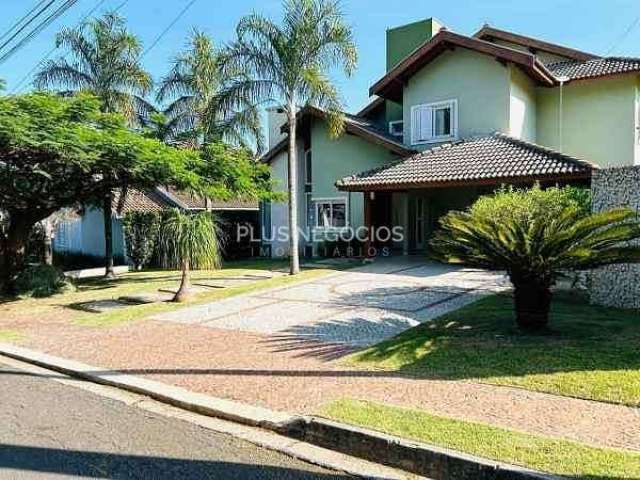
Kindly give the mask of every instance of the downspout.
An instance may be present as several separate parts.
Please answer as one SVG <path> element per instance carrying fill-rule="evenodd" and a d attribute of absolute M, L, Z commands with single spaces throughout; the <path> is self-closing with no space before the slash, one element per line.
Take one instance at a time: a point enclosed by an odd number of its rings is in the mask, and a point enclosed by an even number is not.
<path fill-rule="evenodd" d="M 558 130 L 559 146 L 558 150 L 561 154 L 563 151 L 563 93 L 564 85 L 570 78 L 566 76 L 562 76 L 557 78 L 560 84 L 559 98 L 558 121 Z"/>

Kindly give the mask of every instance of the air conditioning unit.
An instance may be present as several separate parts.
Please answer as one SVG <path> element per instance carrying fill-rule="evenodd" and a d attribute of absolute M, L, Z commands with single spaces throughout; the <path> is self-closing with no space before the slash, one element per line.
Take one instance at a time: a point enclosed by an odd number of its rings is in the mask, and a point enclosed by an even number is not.
<path fill-rule="evenodd" d="M 403 122 L 404 121 L 401 120 L 397 121 L 393 121 L 389 122 L 389 134 L 393 136 L 400 137 L 404 136 L 403 135 Z"/>

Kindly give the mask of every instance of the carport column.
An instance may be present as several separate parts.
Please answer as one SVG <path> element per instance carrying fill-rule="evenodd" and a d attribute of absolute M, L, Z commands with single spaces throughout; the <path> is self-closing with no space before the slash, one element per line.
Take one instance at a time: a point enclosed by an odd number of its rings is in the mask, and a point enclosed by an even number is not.
<path fill-rule="evenodd" d="M 373 201 L 375 198 L 375 193 L 372 191 L 364 191 L 364 225 L 367 231 L 364 247 L 364 258 L 369 259 L 373 257 L 373 248 L 372 238 L 373 232 L 372 223 L 373 205 Z"/>

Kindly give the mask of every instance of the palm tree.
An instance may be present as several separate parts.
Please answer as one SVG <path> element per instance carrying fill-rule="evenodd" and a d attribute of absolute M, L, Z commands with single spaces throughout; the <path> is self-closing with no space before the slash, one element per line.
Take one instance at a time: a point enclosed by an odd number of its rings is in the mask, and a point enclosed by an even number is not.
<path fill-rule="evenodd" d="M 253 140 L 259 152 L 263 147 L 263 136 L 260 124 L 260 113 L 256 105 L 245 101 L 231 109 L 224 109 L 218 101 L 220 92 L 230 83 L 238 80 L 239 72 L 227 70 L 224 75 L 220 67 L 220 53 L 215 48 L 211 39 L 205 34 L 196 30 L 189 39 L 190 47 L 176 58 L 169 74 L 161 80 L 156 99 L 160 103 L 170 102 L 164 113 L 168 120 L 168 126 L 171 139 L 190 137 L 205 142 L 220 138 L 246 147 L 248 140 Z"/>
<path fill-rule="evenodd" d="M 352 73 L 357 63 L 357 53 L 351 29 L 345 22 L 338 2 L 331 0 L 285 0 L 283 23 L 279 25 L 257 13 L 242 18 L 237 27 L 237 38 L 229 47 L 223 59 L 223 71 L 246 71 L 245 78 L 238 78 L 224 93 L 220 102 L 227 109 L 248 100 L 255 104 L 266 102 L 276 103 L 282 107 L 287 117 L 289 140 L 288 154 L 290 255 L 291 260 L 290 271 L 292 275 L 299 273 L 297 210 L 296 192 L 297 188 L 296 119 L 299 105 L 310 104 L 326 110 L 331 133 L 337 137 L 343 130 L 342 105 L 336 88 L 327 74 L 332 67 L 341 67 L 348 76 Z"/>
<path fill-rule="evenodd" d="M 512 214 L 506 213 L 490 215 L 485 203 L 483 209 L 472 208 L 465 212 L 453 211 L 441 219 L 441 228 L 434 236 L 432 243 L 436 258 L 473 267 L 499 271 L 506 271 L 514 287 L 514 300 L 517 324 L 522 330 L 533 331 L 543 330 L 547 328 L 552 295 L 551 288 L 559 277 L 570 271 L 583 271 L 618 263 L 640 263 L 640 247 L 627 243 L 640 238 L 640 226 L 633 211 L 622 209 L 587 215 L 575 206 L 567 206 L 551 215 L 542 208 L 532 215 Z M 497 200 L 494 205 L 500 205 Z"/>
<path fill-rule="evenodd" d="M 140 118 L 150 112 L 150 107 L 143 97 L 151 90 L 152 82 L 150 75 L 140 66 L 142 47 L 140 42 L 136 36 L 127 31 L 125 20 L 113 12 L 89 21 L 76 28 L 65 28 L 56 35 L 56 46 L 68 49 L 72 56 L 72 61 L 63 57 L 48 61 L 36 76 L 35 81 L 36 88 L 64 88 L 67 93 L 87 91 L 97 96 L 102 102 L 103 111 L 121 113 L 133 124 L 139 123 Z M 112 228 L 112 192 L 109 188 L 104 194 L 102 205 L 104 217 L 105 235 L 105 275 L 108 279 L 114 276 L 113 263 Z"/>
<path fill-rule="evenodd" d="M 221 261 L 217 230 L 212 214 L 208 211 L 195 214 L 185 214 L 174 208 L 163 220 L 160 235 L 160 246 L 163 258 L 163 262 L 166 267 L 180 268 L 182 272 L 181 284 L 173 299 L 174 302 L 183 302 L 188 300 L 190 295 L 190 269 L 210 269 L 219 268 Z"/>

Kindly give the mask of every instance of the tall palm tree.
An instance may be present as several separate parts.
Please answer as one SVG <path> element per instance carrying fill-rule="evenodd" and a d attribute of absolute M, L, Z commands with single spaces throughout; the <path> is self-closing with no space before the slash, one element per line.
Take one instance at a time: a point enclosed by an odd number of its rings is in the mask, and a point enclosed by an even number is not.
<path fill-rule="evenodd" d="M 68 93 L 87 91 L 97 96 L 102 102 L 103 111 L 121 113 L 133 124 L 138 123 L 141 116 L 149 112 L 150 108 L 144 97 L 152 88 L 152 78 L 140 65 L 142 46 L 138 38 L 127 30 L 125 20 L 113 12 L 102 17 L 85 22 L 77 28 L 65 28 L 56 35 L 56 46 L 68 49 L 73 59 L 68 60 L 64 57 L 48 61 L 36 76 L 35 81 L 36 88 L 63 88 Z M 112 192 L 109 188 L 104 194 L 102 205 L 104 217 L 105 239 L 105 276 L 109 278 L 114 277 L 112 236 Z"/>
<path fill-rule="evenodd" d="M 254 103 L 267 102 L 275 103 L 282 107 L 287 117 L 289 138 L 288 159 L 290 254 L 290 272 L 293 276 L 299 272 L 297 208 L 296 196 L 297 186 L 296 119 L 299 105 L 310 104 L 326 110 L 331 133 L 336 136 L 342 132 L 343 126 L 342 106 L 337 89 L 329 78 L 329 69 L 340 66 L 349 77 L 357 65 L 357 53 L 351 28 L 346 24 L 338 0 L 284 0 L 284 15 L 280 25 L 256 12 L 241 19 L 237 27 L 237 38 L 229 47 L 223 59 L 223 71 L 246 71 L 246 78 L 238 78 L 225 92 L 220 102 L 227 109 L 248 100 Z"/>
<path fill-rule="evenodd" d="M 237 81 L 242 72 L 229 70 L 223 73 L 220 67 L 220 52 L 215 48 L 210 36 L 195 30 L 189 40 L 189 48 L 177 56 L 169 73 L 161 80 L 157 95 L 157 102 L 162 103 L 170 102 L 165 112 L 171 137 L 191 138 L 199 141 L 207 142 L 214 139 L 222 139 L 245 146 L 249 140 L 255 142 L 258 150 L 263 150 L 263 136 L 260 124 L 260 113 L 255 104 L 245 101 L 235 105 L 233 109 L 225 109 L 218 101 L 220 92 L 231 82 Z"/>
<path fill-rule="evenodd" d="M 210 269 L 219 268 L 221 259 L 216 225 L 211 212 L 204 212 L 193 214 L 183 213 L 174 208 L 163 220 L 160 233 L 160 242 L 163 259 L 163 263 L 168 267 L 176 267 L 182 270 L 181 284 L 173 299 L 174 302 L 183 302 L 188 300 L 190 295 L 190 269 Z"/>

